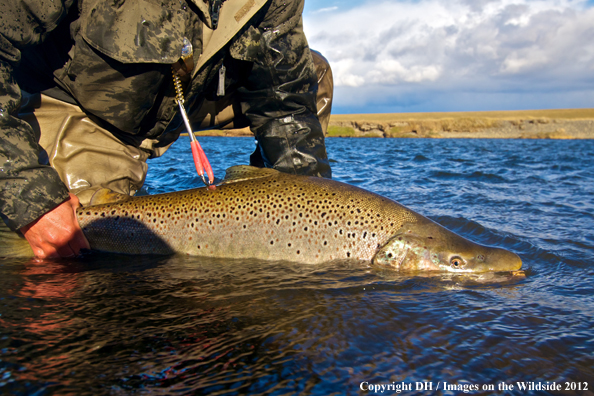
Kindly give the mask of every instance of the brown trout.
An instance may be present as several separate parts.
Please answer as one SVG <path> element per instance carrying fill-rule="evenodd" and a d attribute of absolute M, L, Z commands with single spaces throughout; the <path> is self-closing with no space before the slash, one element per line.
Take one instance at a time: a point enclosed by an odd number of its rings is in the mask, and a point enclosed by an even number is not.
<path fill-rule="evenodd" d="M 237 166 L 228 169 L 225 180 L 214 190 L 203 188 L 164 194 L 129 198 L 123 201 L 80 208 L 77 213 L 80 225 L 92 248 L 101 251 L 134 254 L 164 254 L 181 253 L 191 255 L 224 258 L 250 258 L 266 260 L 281 260 L 313 264 L 342 259 L 362 260 L 400 270 L 435 270 L 460 272 L 511 271 L 520 269 L 522 262 L 517 255 L 503 249 L 483 246 L 463 238 L 421 215 L 389 199 L 356 187 L 327 179 L 286 174 L 270 169 Z"/>

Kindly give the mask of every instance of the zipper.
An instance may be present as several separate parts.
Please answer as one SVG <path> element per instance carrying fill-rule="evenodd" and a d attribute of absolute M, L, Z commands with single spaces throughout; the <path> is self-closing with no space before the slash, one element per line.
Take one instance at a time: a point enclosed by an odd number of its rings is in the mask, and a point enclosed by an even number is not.
<path fill-rule="evenodd" d="M 217 96 L 221 96 L 221 97 L 225 96 L 225 81 L 226 67 L 222 64 L 219 70 L 219 79 L 218 83 Z"/>

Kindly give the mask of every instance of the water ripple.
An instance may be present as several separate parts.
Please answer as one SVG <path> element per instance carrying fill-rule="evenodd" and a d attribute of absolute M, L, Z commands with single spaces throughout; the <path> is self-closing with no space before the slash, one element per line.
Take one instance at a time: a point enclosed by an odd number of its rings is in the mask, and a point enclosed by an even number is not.
<path fill-rule="evenodd" d="M 594 143 L 585 141 L 368 139 L 327 139 L 335 179 L 354 184 L 399 201 L 461 235 L 484 244 L 504 247 L 519 254 L 524 261 L 525 278 L 503 273 L 475 275 L 400 273 L 351 262 L 336 262 L 313 266 L 248 260 L 222 260 L 186 257 L 133 257 L 121 255 L 94 255 L 40 265 L 26 260 L 3 261 L 0 279 L 0 389 L 7 394 L 212 394 L 225 395 L 360 394 L 359 383 L 443 381 L 454 384 L 492 384 L 522 381 L 591 381 L 594 376 L 594 297 L 592 293 L 594 283 Z M 152 161 L 146 187 L 150 194 L 199 187 L 186 140 L 181 139 L 166 156 Z M 201 142 L 213 162 L 216 176 L 223 177 L 225 167 L 247 163 L 254 140 L 248 138 L 201 138 Z"/>

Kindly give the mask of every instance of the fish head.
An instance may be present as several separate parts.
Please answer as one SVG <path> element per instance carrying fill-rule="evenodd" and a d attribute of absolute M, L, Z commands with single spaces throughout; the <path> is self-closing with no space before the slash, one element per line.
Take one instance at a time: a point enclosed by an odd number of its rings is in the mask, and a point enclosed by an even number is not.
<path fill-rule="evenodd" d="M 400 270 L 410 270 L 443 271 L 465 273 L 518 271 L 521 267 L 522 262 L 519 256 L 505 249 L 477 244 L 454 233 L 429 220 L 425 222 L 409 224 L 404 226 L 385 244 L 378 250 L 373 259 L 374 264 L 390 267 Z"/>

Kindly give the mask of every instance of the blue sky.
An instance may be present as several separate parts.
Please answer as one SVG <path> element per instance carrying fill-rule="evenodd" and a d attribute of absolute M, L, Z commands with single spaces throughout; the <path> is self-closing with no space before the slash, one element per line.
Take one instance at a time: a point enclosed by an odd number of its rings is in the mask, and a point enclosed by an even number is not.
<path fill-rule="evenodd" d="M 305 0 L 304 27 L 311 47 L 323 53 L 332 65 L 335 81 L 334 113 L 374 113 L 440 111 L 512 110 L 571 108 L 594 108 L 594 0 L 411 0 L 407 1 L 323 0 Z"/>

